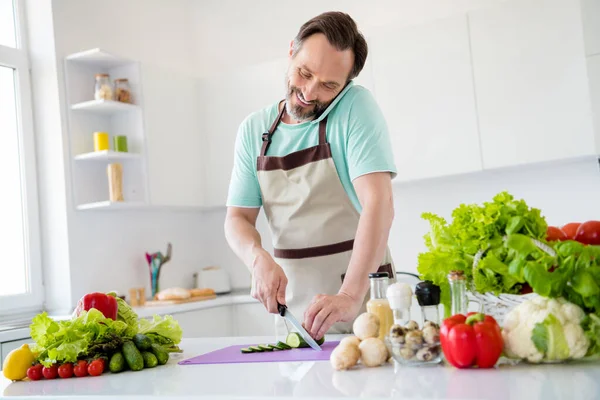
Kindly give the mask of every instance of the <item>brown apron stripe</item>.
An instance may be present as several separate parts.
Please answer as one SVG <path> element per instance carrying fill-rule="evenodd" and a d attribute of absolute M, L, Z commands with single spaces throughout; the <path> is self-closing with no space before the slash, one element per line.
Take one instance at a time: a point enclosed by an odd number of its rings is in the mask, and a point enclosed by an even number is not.
<path fill-rule="evenodd" d="M 257 158 L 257 170 L 260 171 L 283 170 L 289 170 L 317 161 L 333 157 L 331 151 L 329 144 L 325 144 L 312 147 L 292 153 L 282 157 L 268 156 Z"/>
<path fill-rule="evenodd" d="M 353 248 L 354 240 L 351 240 L 329 245 L 306 248 L 294 249 L 274 249 L 274 255 L 276 258 L 287 259 L 297 259 L 317 257 L 330 255 L 352 250 Z"/>

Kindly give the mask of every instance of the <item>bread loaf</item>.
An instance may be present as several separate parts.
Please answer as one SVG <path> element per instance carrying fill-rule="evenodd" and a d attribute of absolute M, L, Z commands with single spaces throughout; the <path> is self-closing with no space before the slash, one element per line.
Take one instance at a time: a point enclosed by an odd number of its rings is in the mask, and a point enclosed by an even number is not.
<path fill-rule="evenodd" d="M 172 287 L 174 288 L 169 288 L 161 291 L 156 294 L 156 300 L 182 300 L 187 299 L 191 297 L 190 291 L 187 289 L 176 287 Z"/>

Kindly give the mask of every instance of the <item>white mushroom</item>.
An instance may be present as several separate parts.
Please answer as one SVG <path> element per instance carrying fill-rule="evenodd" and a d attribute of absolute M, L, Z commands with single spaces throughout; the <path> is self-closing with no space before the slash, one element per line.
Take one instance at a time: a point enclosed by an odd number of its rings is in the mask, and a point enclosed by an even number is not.
<path fill-rule="evenodd" d="M 354 367 L 358 363 L 361 353 L 358 346 L 351 344 L 347 344 L 343 345 L 340 343 L 332 352 L 330 358 L 330 362 L 333 367 L 337 370 L 345 370 Z"/>
<path fill-rule="evenodd" d="M 357 347 L 358 347 L 361 341 L 358 337 L 354 336 L 349 336 L 344 338 L 340 341 L 339 346 L 348 345 L 353 345 Z"/>
<path fill-rule="evenodd" d="M 355 320 L 353 324 L 353 332 L 360 340 L 364 340 L 368 338 L 373 338 L 379 336 L 380 325 L 380 321 L 378 317 L 374 314 L 366 312 L 358 316 Z"/>
<path fill-rule="evenodd" d="M 374 367 L 379 366 L 385 363 L 388 358 L 388 350 L 385 344 L 380 339 L 376 338 L 368 338 L 360 342 L 359 346 L 360 352 L 360 356 L 362 364 L 368 367 Z"/>

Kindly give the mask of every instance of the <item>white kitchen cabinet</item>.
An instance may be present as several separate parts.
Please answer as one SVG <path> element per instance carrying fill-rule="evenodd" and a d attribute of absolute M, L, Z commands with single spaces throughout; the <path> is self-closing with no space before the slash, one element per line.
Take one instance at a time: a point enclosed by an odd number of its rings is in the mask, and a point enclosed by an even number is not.
<path fill-rule="evenodd" d="M 240 304 L 234 305 L 234 312 L 235 336 L 266 336 L 275 335 L 275 321 L 276 315 L 268 313 L 263 305 L 257 302 L 255 303 Z"/>
<path fill-rule="evenodd" d="M 183 337 L 188 338 L 211 337 L 225 337 L 234 336 L 233 321 L 233 307 L 228 305 L 198 310 L 172 314 L 174 319 L 178 321 L 183 331 Z"/>
<path fill-rule="evenodd" d="M 460 16 L 436 21 L 412 27 L 392 27 L 386 28 L 369 37 L 372 53 L 374 92 L 388 124 L 399 180 L 404 181 L 482 170 L 469 48 L 468 34 L 466 17 Z"/>
<path fill-rule="evenodd" d="M 585 39 L 586 53 L 588 55 L 600 55 L 600 0 L 581 0 L 582 11 L 581 9 Z"/>
<path fill-rule="evenodd" d="M 210 207 L 225 206 L 234 157 L 235 140 L 239 126 L 248 115 L 284 98 L 286 93 L 285 76 L 287 65 L 287 59 L 280 59 L 270 62 L 246 67 L 227 72 L 220 76 L 211 76 L 199 80 L 197 88 L 199 99 L 199 110 L 201 117 L 201 134 L 205 151 L 203 155 L 203 163 L 205 167 L 204 204 Z"/>
<path fill-rule="evenodd" d="M 595 153 L 580 5 L 577 0 L 513 0 L 500 3 L 496 6 L 470 12 L 469 17 L 474 76 L 484 169 L 588 156 Z"/>

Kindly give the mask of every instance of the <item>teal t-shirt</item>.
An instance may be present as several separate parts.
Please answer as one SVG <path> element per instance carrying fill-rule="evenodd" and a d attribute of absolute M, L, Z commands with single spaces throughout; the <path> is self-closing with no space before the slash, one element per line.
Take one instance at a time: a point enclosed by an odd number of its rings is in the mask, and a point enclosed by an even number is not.
<path fill-rule="evenodd" d="M 327 116 L 327 140 L 330 144 L 333 160 L 343 187 L 359 213 L 362 209 L 352 182 L 356 178 L 369 173 L 378 172 L 390 172 L 393 179 L 397 174 L 386 121 L 370 90 L 350 82 L 318 119 L 297 124 L 288 124 L 281 122 L 272 136 L 272 142 L 267 151 L 268 156 L 283 156 L 318 144 L 318 128 L 320 120 Z M 262 145 L 262 134 L 267 132 L 278 114 L 278 100 L 272 104 L 251 114 L 240 124 L 236 139 L 234 162 L 228 193 L 227 206 L 253 208 L 262 207 L 261 192 L 257 176 L 256 164 Z"/>

